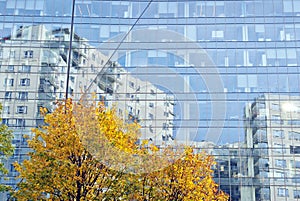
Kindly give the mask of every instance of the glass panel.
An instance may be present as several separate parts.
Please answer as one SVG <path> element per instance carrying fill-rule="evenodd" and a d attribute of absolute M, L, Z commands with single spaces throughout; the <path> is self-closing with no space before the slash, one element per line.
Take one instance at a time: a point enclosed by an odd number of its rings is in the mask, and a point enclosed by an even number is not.
<path fill-rule="evenodd" d="M 300 0 L 196 1 L 130 1 L 122 0 L 106 1 L 74 0 L 74 15 L 72 16 L 73 0 L 0 0 L 0 102 L 3 106 L 2 121 L 14 130 L 14 143 L 18 150 L 6 166 L 17 160 L 21 163 L 27 156 L 28 149 L 23 135 L 32 135 L 31 129 L 43 125 L 43 119 L 39 109 L 44 106 L 51 113 L 56 107 L 55 103 L 69 97 L 76 101 L 81 100 L 83 94 L 95 94 L 97 101 L 103 101 L 106 107 L 115 107 L 120 117 L 129 122 L 137 121 L 141 126 L 141 140 L 150 139 L 159 146 L 177 141 L 190 142 L 200 149 L 212 154 L 217 162 L 214 172 L 215 179 L 221 189 L 230 195 L 232 201 L 246 199 L 252 196 L 256 200 L 274 200 L 299 198 L 298 172 L 300 167 L 299 149 L 300 131 L 300 82 L 299 78 L 300 54 L 299 46 L 300 34 Z M 16 187 L 15 173 L 9 173 L 7 182 L 3 178 L 0 182 Z M 295 176 L 297 180 L 288 179 Z"/>

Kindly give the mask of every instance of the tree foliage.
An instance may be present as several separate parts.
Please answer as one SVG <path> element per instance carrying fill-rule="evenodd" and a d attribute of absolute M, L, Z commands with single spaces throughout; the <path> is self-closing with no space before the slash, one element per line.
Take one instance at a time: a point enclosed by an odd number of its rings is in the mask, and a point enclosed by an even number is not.
<path fill-rule="evenodd" d="M 161 170 L 143 176 L 141 187 L 142 191 L 139 191 L 141 200 L 166 200 L 187 201 L 194 200 L 192 201 L 209 200 L 226 200 L 229 198 L 223 192 L 218 190 L 217 185 L 213 180 L 211 166 L 215 163 L 212 157 L 207 155 L 203 152 L 199 153 L 195 153 L 191 147 L 186 147 L 183 154 L 180 159 L 176 160 L 176 156 L 174 163 Z M 168 155 L 172 155 L 169 150 Z"/>
<path fill-rule="evenodd" d="M 14 147 L 12 145 L 13 134 L 11 130 L 9 130 L 7 126 L 1 123 L 0 126 L 0 167 L 0 175 L 3 177 L 6 173 L 7 175 L 8 171 L 5 167 L 4 163 L 2 162 L 4 161 L 10 156 L 13 154 Z M 7 190 L 8 187 L 4 185 L 0 184 L 0 192 L 3 191 Z M 0 106 L 0 114 L 1 116 L 2 107 L 1 103 Z M 0 117 L 0 122 L 2 122 L 2 120 Z"/>
<path fill-rule="evenodd" d="M 13 192 L 13 196 L 19 200 L 88 200 L 218 200 L 227 200 L 228 196 L 218 190 L 217 185 L 212 178 L 212 172 L 210 168 L 214 163 L 212 158 L 203 153 L 194 154 L 192 148 L 186 148 L 181 159 L 176 160 L 176 153 L 169 149 L 161 152 L 155 147 L 143 141 L 142 145 L 137 143 L 139 135 L 139 127 L 136 123 L 128 124 L 118 118 L 115 111 L 105 108 L 102 104 L 96 105 L 76 104 L 69 100 L 58 104 L 56 109 L 53 113 L 45 115 L 45 126 L 32 130 L 35 134 L 29 142 L 29 147 L 33 150 L 30 154 L 30 159 L 25 161 L 21 164 L 15 163 L 15 167 L 23 181 L 18 184 L 18 190 Z M 158 151 L 161 155 L 170 156 L 173 161 L 172 165 L 155 171 L 147 171 L 135 173 L 136 156 L 141 155 L 139 159 L 146 171 L 150 163 L 160 163 L 159 157 L 154 156 Z"/>

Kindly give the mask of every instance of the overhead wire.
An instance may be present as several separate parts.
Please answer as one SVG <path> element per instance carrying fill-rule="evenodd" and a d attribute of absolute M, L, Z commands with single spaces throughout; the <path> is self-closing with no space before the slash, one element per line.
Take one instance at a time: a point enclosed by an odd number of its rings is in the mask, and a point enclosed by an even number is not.
<path fill-rule="evenodd" d="M 109 57 L 108 59 L 103 66 L 103 67 L 100 71 L 92 81 L 86 89 L 83 95 L 81 96 L 85 96 L 92 86 L 94 82 L 98 79 L 99 76 L 102 76 L 106 69 L 108 64 L 110 63 L 112 58 L 119 49 L 125 40 L 139 21 L 150 6 L 153 1 L 154 0 L 150 0 L 134 23 L 129 29 L 127 32 L 118 44 L 116 48 L 114 49 L 112 53 Z"/>

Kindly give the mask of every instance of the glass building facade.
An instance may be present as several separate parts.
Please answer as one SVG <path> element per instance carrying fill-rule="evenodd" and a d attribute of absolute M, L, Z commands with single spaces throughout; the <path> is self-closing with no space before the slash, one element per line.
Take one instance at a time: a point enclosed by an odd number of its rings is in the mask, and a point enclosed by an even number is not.
<path fill-rule="evenodd" d="M 128 1 L 72 0 L 0 0 L 0 102 L 3 106 L 2 121 L 14 130 L 15 155 L 6 163 L 10 171 L 9 179 L 1 182 L 13 185 L 17 182 L 13 179 L 17 174 L 10 162 L 24 159 L 28 150 L 24 135 L 30 135 L 30 129 L 44 123 L 38 109 L 45 106 L 49 111 L 53 110 L 55 101 L 70 97 L 77 100 L 95 91 L 98 100 L 104 100 L 107 106 L 117 103 L 118 112 L 121 117 L 139 121 L 142 127 L 142 138 L 151 139 L 159 145 L 177 140 L 183 142 L 198 142 L 199 148 L 204 149 L 215 156 L 217 164 L 214 170 L 215 180 L 220 184 L 220 188 L 228 193 L 232 200 L 300 200 L 300 138 L 300 74 L 300 1 L 296 0 L 207 0 L 201 1 L 185 0 L 132 0 Z"/>

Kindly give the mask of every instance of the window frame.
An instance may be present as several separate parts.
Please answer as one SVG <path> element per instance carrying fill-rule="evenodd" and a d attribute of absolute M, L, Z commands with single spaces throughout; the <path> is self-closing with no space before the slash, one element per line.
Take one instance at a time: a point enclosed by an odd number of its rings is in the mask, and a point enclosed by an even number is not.
<path fill-rule="evenodd" d="M 33 58 L 33 50 L 27 50 L 25 51 L 24 52 L 24 58 Z"/>
<path fill-rule="evenodd" d="M 28 99 L 28 92 L 18 92 L 18 94 L 17 99 L 21 101 L 27 101 Z"/>
<path fill-rule="evenodd" d="M 17 106 L 16 111 L 17 114 L 27 114 L 27 106 Z"/>
<path fill-rule="evenodd" d="M 22 86 L 30 86 L 30 79 L 28 78 L 21 78 L 19 82 L 19 85 Z"/>

